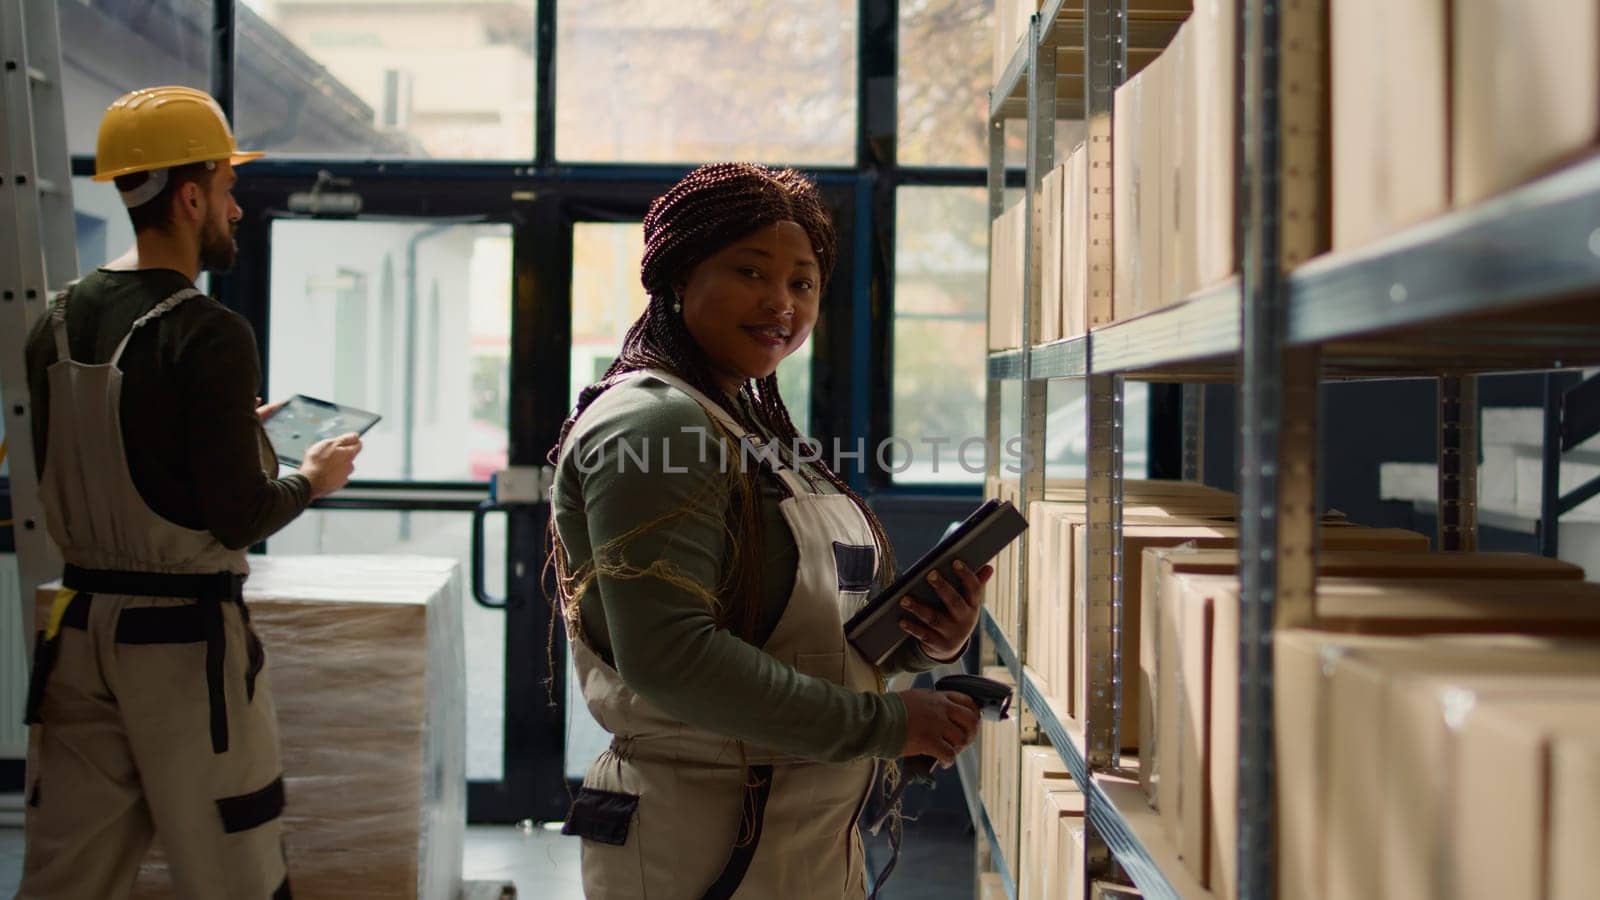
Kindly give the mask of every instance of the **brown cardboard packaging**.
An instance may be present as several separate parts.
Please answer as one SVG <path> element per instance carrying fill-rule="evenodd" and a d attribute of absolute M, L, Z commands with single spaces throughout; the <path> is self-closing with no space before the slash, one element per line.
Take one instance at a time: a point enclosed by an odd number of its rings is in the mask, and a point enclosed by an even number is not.
<path fill-rule="evenodd" d="M 1139 315 L 1163 306 L 1165 282 L 1168 223 L 1163 144 L 1167 137 L 1167 103 L 1173 59 L 1165 50 L 1140 76 L 1145 81 L 1141 94 L 1138 129 L 1135 148 L 1138 204 L 1137 219 L 1137 268 L 1132 315 Z M 1118 319 L 1127 318 L 1119 306 Z"/>
<path fill-rule="evenodd" d="M 1340 0 L 1329 5 L 1331 73 L 1333 246 L 1335 250 L 1355 248 L 1408 225 L 1440 214 L 1449 208 L 1448 0 Z"/>
<path fill-rule="evenodd" d="M 1069 804 L 1075 804 L 1080 816 L 1084 807 L 1082 794 L 1071 778 L 1057 750 L 1048 746 L 1022 748 L 1023 777 L 1021 857 L 1017 878 L 1018 897 L 1022 900 L 1041 900 L 1054 896 L 1046 890 L 1051 846 L 1054 842 L 1058 816 L 1052 813 L 1059 805 L 1053 799 L 1057 793 L 1072 795 Z"/>
<path fill-rule="evenodd" d="M 979 878 L 980 886 L 980 897 L 984 900 L 1008 900 L 1003 881 L 1000 874 L 990 872 L 981 874 Z"/>
<path fill-rule="evenodd" d="M 461 620 L 462 581 L 454 560 L 422 557 L 329 556 L 253 556 L 244 594 L 253 626 L 268 656 L 266 672 L 276 709 L 285 779 L 284 836 L 297 894 L 363 900 L 456 897 L 461 888 L 465 816 L 465 670 Z M 142 867 L 132 896 L 150 898 L 171 896 L 165 858 L 154 852 Z M 55 592 L 54 585 L 37 593 L 38 621 L 45 621 Z"/>
<path fill-rule="evenodd" d="M 1178 733 L 1177 707 L 1162 709 L 1161 698 L 1177 696 L 1177 669 L 1163 673 L 1161 666 L 1163 648 L 1178 646 L 1178 619 L 1164 620 L 1160 585 L 1163 572 L 1215 571 L 1216 555 L 1191 556 L 1192 549 L 1231 549 L 1237 540 L 1237 529 L 1231 525 L 1194 524 L 1165 526 L 1124 526 L 1124 585 L 1139 585 L 1137 629 L 1125 627 L 1124 635 L 1138 634 L 1138 650 L 1131 663 L 1125 645 L 1124 672 L 1138 670 L 1140 778 L 1148 801 L 1159 808 L 1158 786 L 1164 766 L 1176 766 L 1178 747 L 1169 744 L 1163 754 L 1162 735 Z M 1389 552 L 1415 552 L 1427 549 L 1427 537 L 1411 531 L 1328 525 L 1319 533 L 1322 546 L 1332 551 L 1369 550 Z M 1125 596 L 1125 611 L 1135 603 L 1131 596 Z M 1185 544 L 1183 551 L 1164 552 Z M 1223 553 L 1221 558 L 1231 558 L 1233 553 Z"/>
<path fill-rule="evenodd" d="M 1065 792 L 1054 792 L 1046 796 L 1045 818 L 1049 827 L 1044 839 L 1046 850 L 1042 883 L 1043 897 L 1055 900 L 1059 897 L 1083 897 L 1082 874 L 1084 858 L 1083 836 L 1085 809 L 1084 797 L 1081 793 Z"/>
<path fill-rule="evenodd" d="M 1194 122 L 1193 169 L 1194 195 L 1195 289 L 1207 288 L 1235 274 L 1235 150 L 1236 58 L 1235 49 L 1238 14 L 1237 0 L 1195 0 L 1194 11 L 1187 25 L 1192 31 L 1189 54 L 1192 77 L 1185 79 L 1186 94 Z"/>
<path fill-rule="evenodd" d="M 1586 740 L 1559 741 L 1552 749 L 1550 764 L 1551 801 L 1549 813 L 1549 848 L 1548 881 L 1551 900 L 1578 900 L 1591 897 L 1596 885 L 1600 885 L 1600 855 L 1594 851 L 1600 844 L 1600 749 L 1594 741 Z"/>
<path fill-rule="evenodd" d="M 1006 249 L 1006 239 L 1009 233 L 1005 213 L 990 222 L 990 251 L 988 281 L 988 349 L 992 351 L 1004 349 L 1004 341 L 1007 330 L 1005 319 L 1005 299 L 1007 294 L 1008 260 Z"/>
<path fill-rule="evenodd" d="M 1063 320 L 1062 296 L 1063 290 L 1063 273 L 1064 189 L 1067 176 L 1065 164 L 1052 169 L 1042 177 L 1040 186 L 1041 270 L 1041 303 L 1038 342 L 1048 342 L 1062 338 Z"/>
<path fill-rule="evenodd" d="M 1188 144 L 1192 134 L 1191 127 L 1192 112 L 1186 102 L 1187 86 L 1182 79 L 1189 71 L 1191 28 L 1185 23 L 1162 54 L 1160 116 L 1161 139 L 1157 148 L 1162 181 L 1157 219 L 1159 223 L 1162 264 L 1160 286 L 1154 295 L 1152 309 L 1169 306 L 1185 298 L 1195 280 L 1190 272 L 1194 264 L 1190 230 L 1185 223 L 1192 212 L 1185 212 L 1190 203 L 1185 190 L 1190 179 L 1185 169 L 1190 165 Z"/>
<path fill-rule="evenodd" d="M 1232 890 L 1234 832 L 1232 759 L 1237 756 L 1237 661 L 1230 652 L 1221 660 L 1213 648 L 1238 646 L 1236 554 L 1229 551 L 1180 549 L 1147 551 L 1157 582 L 1149 594 L 1156 598 L 1158 619 L 1155 673 L 1157 696 L 1154 787 L 1161 818 L 1176 840 L 1182 857 L 1200 883 L 1225 892 Z M 1347 600 L 1336 576 L 1380 572 L 1395 579 L 1417 578 L 1449 571 L 1449 563 L 1485 578 L 1550 578 L 1574 593 L 1595 596 L 1571 576 L 1582 572 L 1571 564 L 1513 554 L 1440 554 L 1397 552 L 1331 551 L 1322 554 L 1318 614 L 1347 631 L 1359 623 L 1380 630 L 1420 633 L 1471 630 L 1498 619 L 1498 628 L 1517 613 L 1503 602 L 1480 606 L 1438 605 L 1438 591 L 1399 595 L 1408 583 L 1390 580 L 1382 592 L 1355 590 L 1355 598 Z M 1600 616 L 1600 600 L 1589 611 L 1569 598 L 1552 601 L 1558 609 L 1543 614 L 1559 617 L 1559 609 L 1577 608 L 1567 621 Z M 1365 528 L 1325 528 L 1323 541 L 1362 541 Z M 1402 532 L 1393 535 L 1396 549 L 1421 536 Z M 1219 596 L 1228 598 L 1226 610 L 1211 609 Z M 1528 592 L 1518 579 L 1512 596 Z M 1381 533 L 1370 536 L 1380 542 L 1391 539 Z"/>
<path fill-rule="evenodd" d="M 1081 810 L 1074 816 L 1070 810 L 1064 810 L 1056 818 L 1056 827 L 1051 837 L 1054 849 L 1051 855 L 1052 889 L 1046 896 L 1054 900 L 1081 900 L 1085 897 L 1086 873 L 1086 837 L 1084 817 Z"/>
<path fill-rule="evenodd" d="M 1142 192 L 1155 189 L 1156 184 L 1146 182 L 1142 172 L 1142 152 L 1147 139 L 1142 131 L 1146 124 L 1144 109 L 1145 88 L 1152 80 L 1149 67 L 1116 89 L 1114 97 L 1113 140 L 1113 253 L 1114 259 L 1113 320 L 1132 318 L 1138 311 L 1146 267 L 1151 264 L 1142 243 L 1143 230 L 1141 216 L 1145 208 Z"/>
<path fill-rule="evenodd" d="M 1432 865 L 1442 856 L 1445 802 L 1438 783 L 1449 778 L 1451 729 L 1446 722 L 1461 711 L 1449 707 L 1459 699 L 1459 691 L 1537 691 L 1581 686 L 1586 680 L 1591 690 L 1600 689 L 1600 643 L 1570 650 L 1547 647 L 1499 658 L 1497 654 L 1481 654 L 1468 659 L 1419 657 L 1396 660 L 1358 656 L 1337 667 L 1331 682 L 1329 711 L 1336 726 L 1330 730 L 1327 821 L 1328 897 L 1343 900 L 1381 896 L 1446 897 L 1428 890 Z M 1478 806 L 1472 813 L 1488 815 L 1492 807 Z M 1401 893 L 1389 893 L 1389 885 L 1405 886 Z"/>
<path fill-rule="evenodd" d="M 1088 152 L 1085 144 L 1078 144 L 1067 157 L 1063 181 L 1062 271 L 1063 337 L 1076 337 L 1087 332 L 1090 319 L 1088 280 Z M 1105 310 L 1102 315 L 1108 322 L 1110 311 Z"/>
<path fill-rule="evenodd" d="M 1386 707 L 1362 708 L 1358 689 L 1373 682 L 1363 676 L 1375 665 L 1388 671 L 1547 672 L 1581 673 L 1595 670 L 1594 646 L 1578 647 L 1535 638 L 1503 636 L 1458 636 L 1392 637 L 1336 634 L 1306 629 L 1280 632 L 1274 640 L 1275 722 L 1278 769 L 1279 895 L 1316 899 L 1330 897 L 1331 870 L 1347 860 L 1354 865 L 1376 868 L 1378 852 L 1370 846 L 1379 833 L 1380 806 L 1366 794 L 1345 797 L 1339 814 L 1348 822 L 1353 814 L 1360 825 L 1354 832 L 1336 830 L 1330 806 L 1336 791 L 1351 789 L 1342 783 L 1335 789 L 1335 766 L 1348 782 L 1353 761 L 1340 762 L 1338 739 L 1347 740 L 1362 759 L 1374 759 L 1381 752 L 1376 727 L 1366 723 Z M 1367 667 L 1357 676 L 1346 676 L 1336 711 L 1333 684 L 1350 665 Z M 1339 876 L 1347 885 L 1354 874 L 1346 870 Z M 1354 719 L 1339 718 L 1347 711 Z"/>
<path fill-rule="evenodd" d="M 998 839 L 1008 872 L 1017 873 L 1019 796 L 1021 752 L 1019 726 L 1016 716 L 997 723 L 985 722 L 980 725 L 979 745 L 980 767 L 980 795 Z M 1015 686 L 1008 669 L 1000 667 L 985 667 L 982 674 L 986 677 Z"/>
<path fill-rule="evenodd" d="M 1454 0 L 1451 86 L 1452 96 L 1453 195 L 1456 205 L 1472 204 L 1517 185 L 1588 150 L 1600 132 L 1600 5 L 1593 0 Z"/>
<path fill-rule="evenodd" d="M 1385 826 L 1439 827 L 1443 833 L 1435 846 L 1444 852 L 1439 864 L 1411 868 L 1443 877 L 1431 880 L 1429 896 L 1479 900 L 1557 895 L 1560 891 L 1555 865 L 1563 830 L 1584 831 L 1578 823 L 1554 821 L 1563 797 L 1585 798 L 1591 810 L 1600 805 L 1600 783 L 1592 783 L 1586 795 L 1581 783 L 1568 783 L 1556 762 L 1570 753 L 1600 756 L 1600 677 L 1599 673 L 1588 691 L 1513 692 L 1509 696 L 1447 688 L 1439 693 L 1435 716 L 1445 716 L 1445 726 L 1453 730 L 1454 768 L 1440 821 L 1432 823 L 1386 816 Z M 1599 880 L 1566 884 L 1575 897 L 1581 884 L 1592 893 Z M 1589 831 L 1588 856 L 1600 845 L 1600 831 Z M 1416 871 L 1393 873 L 1386 868 L 1391 886 L 1406 883 L 1393 875 L 1416 876 Z"/>

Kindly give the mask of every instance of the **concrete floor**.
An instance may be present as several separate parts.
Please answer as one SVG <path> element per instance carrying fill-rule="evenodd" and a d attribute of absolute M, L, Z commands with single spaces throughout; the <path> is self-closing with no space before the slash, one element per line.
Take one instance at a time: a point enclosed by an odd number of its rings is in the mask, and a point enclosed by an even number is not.
<path fill-rule="evenodd" d="M 578 841 L 545 827 L 525 829 L 514 826 L 468 826 L 464 858 L 464 876 L 469 881 L 511 882 L 518 888 L 518 897 L 536 900 L 582 900 Z M 974 897 L 973 836 L 962 824 L 931 820 L 908 824 L 904 852 L 893 876 L 880 895 L 883 900 L 970 900 Z M 23 847 L 21 828 L 0 828 L 0 897 L 13 897 L 20 881 Z M 886 848 L 875 844 L 869 848 L 870 872 L 880 871 L 886 859 Z"/>

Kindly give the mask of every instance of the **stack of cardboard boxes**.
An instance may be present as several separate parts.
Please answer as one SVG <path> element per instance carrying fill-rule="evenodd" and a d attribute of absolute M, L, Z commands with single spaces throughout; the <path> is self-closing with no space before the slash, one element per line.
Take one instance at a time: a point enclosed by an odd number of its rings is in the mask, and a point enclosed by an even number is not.
<path fill-rule="evenodd" d="M 1085 806 L 1083 794 L 1068 772 L 1058 751 L 1050 746 L 1022 747 L 1022 832 L 1017 890 L 1019 900 L 1056 900 L 1060 898 L 1082 898 L 1084 893 L 1083 864 L 1083 845 Z"/>
<path fill-rule="evenodd" d="M 1469 639 L 1435 637 L 1450 634 L 1600 635 L 1600 586 L 1583 582 L 1581 569 L 1555 560 L 1511 554 L 1328 551 L 1322 552 L 1315 614 L 1318 631 L 1299 632 L 1288 649 L 1282 634 L 1277 645 L 1277 713 L 1281 895 L 1300 897 L 1459 897 L 1459 893 L 1401 890 L 1393 882 L 1374 888 L 1376 873 L 1450 872 L 1434 855 L 1394 849 L 1447 840 L 1445 819 L 1407 819 L 1404 840 L 1373 845 L 1376 817 L 1330 814 L 1353 795 L 1325 787 L 1341 778 L 1386 778 L 1391 783 L 1427 782 L 1437 774 L 1423 756 L 1371 751 L 1370 746 L 1395 736 L 1396 722 L 1356 728 L 1355 708 L 1335 704 L 1345 681 L 1332 678 L 1334 657 L 1304 647 L 1388 646 L 1394 659 L 1427 658 L 1439 646 L 1474 647 Z M 1141 758 L 1141 776 L 1186 867 L 1219 898 L 1236 897 L 1239 609 L 1236 552 L 1153 548 L 1144 551 L 1143 622 L 1154 624 L 1155 645 L 1143 654 L 1145 708 L 1154 709 L 1155 737 Z M 1505 642 L 1557 657 L 1567 650 L 1590 665 L 1591 686 L 1600 690 L 1600 646 L 1564 648 L 1527 638 L 1497 638 L 1482 646 Z M 1370 691 L 1389 675 L 1367 671 Z M 1465 648 L 1451 658 L 1464 663 L 1471 657 Z M 1387 871 L 1380 859 L 1385 853 L 1396 857 Z M 1348 757 L 1364 741 L 1369 749 Z M 1600 720 L 1600 705 L 1589 716 Z"/>
<path fill-rule="evenodd" d="M 1600 135 L 1600 5 L 1592 0 L 1412 0 L 1403 4 L 1371 0 L 1343 0 L 1329 4 L 1333 246 L 1338 250 L 1354 248 L 1456 207 L 1474 204 L 1588 153 Z"/>
<path fill-rule="evenodd" d="M 1235 272 L 1234 42 L 1238 0 L 1197 0 L 1192 14 L 1160 57 L 1118 88 L 1114 102 L 1113 170 L 1114 194 L 1114 318 L 1121 321 L 1179 302 L 1193 293 L 1224 281 Z"/>
<path fill-rule="evenodd" d="M 1019 718 L 1013 715 L 998 723 L 982 722 L 978 739 L 980 768 L 979 779 L 979 793 L 1000 846 L 1007 870 L 1016 878 L 1018 870 L 1018 849 L 1020 836 L 1018 832 L 1021 774 Z M 1015 687 L 1015 681 L 1006 667 L 985 667 L 981 675 Z"/>

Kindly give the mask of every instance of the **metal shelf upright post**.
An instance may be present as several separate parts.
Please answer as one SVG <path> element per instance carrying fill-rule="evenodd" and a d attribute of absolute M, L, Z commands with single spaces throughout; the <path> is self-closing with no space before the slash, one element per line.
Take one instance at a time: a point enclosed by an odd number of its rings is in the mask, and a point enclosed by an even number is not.
<path fill-rule="evenodd" d="M 1087 710 L 1082 714 L 1088 774 L 1113 770 L 1120 763 L 1122 697 L 1121 644 L 1123 616 L 1122 514 L 1124 469 L 1123 380 L 1121 373 L 1097 371 L 1091 342 L 1085 367 L 1087 560 L 1086 587 Z M 1088 165 L 1088 208 L 1079 214 L 1086 215 L 1088 286 L 1091 309 L 1104 309 L 1113 288 L 1113 208 L 1112 147 L 1114 94 L 1126 76 L 1126 0 L 1090 0 L 1085 4 L 1083 109 L 1086 122 Z M 1115 862 L 1092 814 L 1086 823 L 1087 871 L 1093 876 L 1109 876 Z"/>
<path fill-rule="evenodd" d="M 1290 346 L 1287 339 L 1290 303 L 1288 270 L 1320 250 L 1325 242 L 1321 217 L 1324 161 L 1322 36 L 1323 0 L 1248 0 L 1240 6 L 1240 190 L 1242 302 L 1240 384 L 1242 438 L 1239 519 L 1241 593 L 1239 745 L 1239 896 L 1245 900 L 1271 900 L 1276 890 L 1273 640 L 1275 629 L 1310 624 L 1316 579 L 1317 483 L 1315 461 L 1319 349 L 1314 345 Z"/>

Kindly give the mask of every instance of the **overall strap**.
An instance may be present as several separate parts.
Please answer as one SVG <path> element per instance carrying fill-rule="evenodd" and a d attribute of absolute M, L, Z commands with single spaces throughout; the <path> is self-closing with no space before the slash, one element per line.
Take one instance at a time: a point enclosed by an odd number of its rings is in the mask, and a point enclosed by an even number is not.
<path fill-rule="evenodd" d="M 71 360 L 66 322 L 66 310 L 71 290 L 71 284 L 66 289 L 57 294 L 49 308 L 50 326 L 52 330 L 57 350 L 58 360 L 70 362 Z"/>
<path fill-rule="evenodd" d="M 701 405 L 708 414 L 720 423 L 740 442 L 750 444 L 757 451 L 756 455 L 781 481 L 791 496 L 800 497 L 811 492 L 804 480 L 780 458 L 776 447 L 769 447 L 769 442 L 761 436 L 752 434 L 722 407 L 696 388 L 675 375 L 659 369 L 647 369 L 642 372 L 679 390 Z"/>
<path fill-rule="evenodd" d="M 195 288 L 189 287 L 178 291 L 166 298 L 134 322 L 128 332 L 117 346 L 108 363 L 113 367 L 117 366 L 126 347 L 133 335 L 143 326 L 169 312 L 192 297 L 205 296 Z"/>

